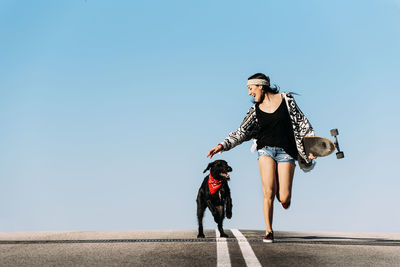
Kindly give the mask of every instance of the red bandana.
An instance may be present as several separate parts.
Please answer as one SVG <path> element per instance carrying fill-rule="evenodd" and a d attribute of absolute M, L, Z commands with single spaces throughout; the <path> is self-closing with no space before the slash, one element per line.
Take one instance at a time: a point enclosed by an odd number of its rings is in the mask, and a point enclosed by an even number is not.
<path fill-rule="evenodd" d="M 221 180 L 217 180 L 212 177 L 210 173 L 208 181 L 209 189 L 211 193 L 211 194 L 215 194 L 221 186 L 222 185 L 222 181 Z"/>

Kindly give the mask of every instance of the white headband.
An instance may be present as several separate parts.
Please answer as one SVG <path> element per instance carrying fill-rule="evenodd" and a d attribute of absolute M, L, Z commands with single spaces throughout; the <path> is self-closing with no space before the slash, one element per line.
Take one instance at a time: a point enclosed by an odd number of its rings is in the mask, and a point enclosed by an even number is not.
<path fill-rule="evenodd" d="M 249 81 L 248 79 L 247 85 L 268 85 L 269 87 L 269 82 L 267 80 L 263 79 L 250 79 Z"/>

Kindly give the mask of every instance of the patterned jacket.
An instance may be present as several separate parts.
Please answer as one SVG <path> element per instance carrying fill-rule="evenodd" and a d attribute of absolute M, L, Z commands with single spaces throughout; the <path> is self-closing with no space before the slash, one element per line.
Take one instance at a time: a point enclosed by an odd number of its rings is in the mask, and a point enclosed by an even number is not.
<path fill-rule="evenodd" d="M 302 140 L 306 136 L 314 136 L 314 131 L 308 120 L 297 105 L 293 97 L 290 93 L 282 93 L 283 99 L 285 100 L 292 124 L 295 141 L 299 157 L 297 159 L 302 170 L 307 171 L 312 169 L 315 164 L 306 154 Z M 240 126 L 236 131 L 232 132 L 226 137 L 224 141 L 220 143 L 223 147 L 223 151 L 227 151 L 244 142 L 254 138 L 255 142 L 260 128 L 256 116 L 256 109 L 254 104 L 247 113 Z"/>

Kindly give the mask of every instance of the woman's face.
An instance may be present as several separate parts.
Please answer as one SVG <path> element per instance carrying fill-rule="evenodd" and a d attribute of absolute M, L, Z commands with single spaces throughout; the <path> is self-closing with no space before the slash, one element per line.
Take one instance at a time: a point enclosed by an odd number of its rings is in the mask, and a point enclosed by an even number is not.
<path fill-rule="evenodd" d="M 264 92 L 262 90 L 262 85 L 249 85 L 247 86 L 249 91 L 248 94 L 253 97 L 256 103 L 259 103 L 262 99 L 264 95 Z"/>

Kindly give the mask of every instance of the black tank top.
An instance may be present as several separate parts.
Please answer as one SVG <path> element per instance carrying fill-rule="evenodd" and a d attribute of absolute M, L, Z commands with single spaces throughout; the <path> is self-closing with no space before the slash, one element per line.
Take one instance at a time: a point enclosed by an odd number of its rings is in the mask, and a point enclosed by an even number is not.
<path fill-rule="evenodd" d="M 271 113 L 267 113 L 263 111 L 259 108 L 259 104 L 256 104 L 256 116 L 259 123 L 260 129 L 259 135 L 257 139 L 257 149 L 267 146 L 280 147 L 284 149 L 286 153 L 287 153 L 295 159 L 297 159 L 297 149 L 295 143 L 293 129 L 284 98 L 282 101 L 280 105 L 275 112 Z"/>

